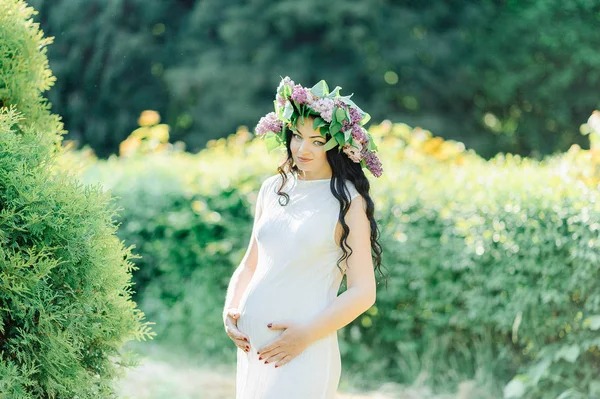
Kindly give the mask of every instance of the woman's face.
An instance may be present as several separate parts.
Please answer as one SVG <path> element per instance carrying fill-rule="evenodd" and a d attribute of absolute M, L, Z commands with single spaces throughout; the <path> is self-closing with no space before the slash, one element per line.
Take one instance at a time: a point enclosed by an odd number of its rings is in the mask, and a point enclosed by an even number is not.
<path fill-rule="evenodd" d="M 304 174 L 304 179 L 318 179 L 331 177 L 332 171 L 330 166 L 327 160 L 326 153 L 323 148 L 327 141 L 318 131 L 313 129 L 313 117 L 303 118 L 297 120 L 296 126 L 291 128 L 292 136 L 290 144 L 293 159 L 296 165 Z"/>

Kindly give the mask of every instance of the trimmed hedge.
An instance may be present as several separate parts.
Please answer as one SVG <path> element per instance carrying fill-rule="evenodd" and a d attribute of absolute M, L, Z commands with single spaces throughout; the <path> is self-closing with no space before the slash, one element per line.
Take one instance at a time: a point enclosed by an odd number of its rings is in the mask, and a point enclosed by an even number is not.
<path fill-rule="evenodd" d="M 588 173 L 597 167 L 591 153 L 574 147 L 570 152 L 539 162 L 508 155 L 487 162 L 460 144 L 443 140 L 422 129 L 387 123 L 371 128 L 371 133 L 379 140 L 385 172 L 372 186 L 383 236 L 384 264 L 389 271 L 388 289 L 380 285 L 376 305 L 340 333 L 345 371 L 374 381 L 387 380 L 409 383 L 418 379 L 440 389 L 453 389 L 460 380 L 473 379 L 495 398 L 504 390 L 507 397 L 552 398 L 566 392 L 595 396 L 598 389 L 600 330 L 599 248 L 600 206 L 597 175 Z M 277 161 L 267 156 L 261 140 L 248 140 L 248 132 L 243 131 L 212 143 L 197 155 L 168 151 L 92 163 L 85 174 L 86 181 L 100 181 L 121 199 L 123 224 L 118 234 L 127 242 L 136 244 L 142 257 L 135 277 L 142 308 L 158 323 L 159 336 L 171 345 L 184 345 L 188 351 L 233 358 L 234 348 L 222 331 L 220 313 L 228 279 L 243 255 L 249 236 L 256 192 L 263 179 L 274 172 Z"/>

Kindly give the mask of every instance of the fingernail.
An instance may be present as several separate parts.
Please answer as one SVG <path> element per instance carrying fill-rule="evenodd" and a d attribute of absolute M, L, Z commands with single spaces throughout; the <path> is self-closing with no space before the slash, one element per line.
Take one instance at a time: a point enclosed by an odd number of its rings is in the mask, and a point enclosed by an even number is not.
<path fill-rule="evenodd" d="M 244 338 L 245 341 L 249 342 L 247 338 Z"/>
<path fill-rule="evenodd" d="M 269 329 L 270 328 L 272 327 L 272 323 L 270 323 L 267 325 Z"/>
<path fill-rule="evenodd" d="M 246 349 L 249 350 L 250 349 L 249 346 L 246 346 Z"/>
<path fill-rule="evenodd" d="M 273 366 L 276 368 L 279 366 L 277 365 Z"/>
<path fill-rule="evenodd" d="M 257 350 L 257 354 L 261 354 L 258 352 Z"/>
<path fill-rule="evenodd" d="M 262 356 L 261 358 L 260 356 L 258 360 L 262 360 Z"/>
<path fill-rule="evenodd" d="M 268 364 L 268 361 L 265 361 L 264 364 Z"/>

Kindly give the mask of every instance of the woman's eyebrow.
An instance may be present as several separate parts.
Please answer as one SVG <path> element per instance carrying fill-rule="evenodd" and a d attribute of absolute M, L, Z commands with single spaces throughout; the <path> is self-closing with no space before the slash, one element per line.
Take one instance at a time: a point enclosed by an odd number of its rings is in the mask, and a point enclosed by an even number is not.
<path fill-rule="evenodd" d="M 295 129 L 292 128 L 291 130 L 301 135 L 302 137 L 302 133 L 299 130 Z M 311 136 L 308 138 L 324 138 L 320 135 L 316 136 Z"/>

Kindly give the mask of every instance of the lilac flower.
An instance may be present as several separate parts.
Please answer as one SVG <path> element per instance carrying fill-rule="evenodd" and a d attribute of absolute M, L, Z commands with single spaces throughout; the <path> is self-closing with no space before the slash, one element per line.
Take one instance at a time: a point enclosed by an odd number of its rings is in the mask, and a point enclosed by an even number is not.
<path fill-rule="evenodd" d="M 285 106 L 286 97 L 285 99 L 285 97 L 281 95 L 282 89 L 283 91 L 284 86 L 288 86 L 292 88 L 293 88 L 295 84 L 293 80 L 287 76 L 281 80 L 279 85 L 277 89 L 276 100 L 276 101 L 281 107 Z"/>
<path fill-rule="evenodd" d="M 380 177 L 383 173 L 382 164 L 374 152 L 368 150 L 366 146 L 364 146 L 362 151 L 362 155 L 365 160 L 366 165 L 368 170 L 376 177 Z"/>
<path fill-rule="evenodd" d="M 289 86 L 293 88 L 295 84 L 293 80 L 287 76 L 286 77 L 282 79 L 277 89 L 278 94 L 282 90 L 285 85 Z"/>
<path fill-rule="evenodd" d="M 362 143 L 364 143 L 368 141 L 368 139 L 364 129 L 360 125 L 356 124 L 355 123 L 352 127 L 352 135 L 353 139 Z"/>
<path fill-rule="evenodd" d="M 342 101 L 338 99 L 334 101 L 334 106 L 341 109 L 345 109 L 347 108 L 347 104 L 346 104 Z"/>
<path fill-rule="evenodd" d="M 361 150 L 349 144 L 345 144 L 342 148 L 343 150 L 352 161 L 356 163 L 359 163 L 362 157 Z"/>
<path fill-rule="evenodd" d="M 277 92 L 276 99 L 276 100 L 278 104 L 280 107 L 284 107 L 285 106 L 286 98 L 282 96 L 278 93 Z"/>
<path fill-rule="evenodd" d="M 347 120 L 345 120 L 342 122 L 342 126 L 341 131 L 344 132 L 348 130 L 351 130 L 352 128 L 353 127 L 351 122 Z"/>
<path fill-rule="evenodd" d="M 355 124 L 359 123 L 362 119 L 362 117 L 360 113 L 357 108 L 353 107 L 350 107 L 349 110 L 350 118 L 352 123 Z"/>
<path fill-rule="evenodd" d="M 303 88 L 301 85 L 295 85 L 293 88 L 293 93 L 292 91 L 291 99 L 298 103 L 298 104 L 302 104 L 308 102 L 308 97 L 307 89 Z"/>
<path fill-rule="evenodd" d="M 278 133 L 282 130 L 283 125 L 282 121 L 277 118 L 274 112 L 271 112 L 266 115 L 260 119 L 255 129 L 256 135 L 261 135 L 265 134 L 269 132 Z"/>
<path fill-rule="evenodd" d="M 329 123 L 332 121 L 332 116 L 334 104 L 332 100 L 328 98 L 325 98 L 314 101 L 311 106 L 314 111 L 319 113 L 322 119 Z"/>

